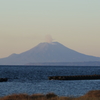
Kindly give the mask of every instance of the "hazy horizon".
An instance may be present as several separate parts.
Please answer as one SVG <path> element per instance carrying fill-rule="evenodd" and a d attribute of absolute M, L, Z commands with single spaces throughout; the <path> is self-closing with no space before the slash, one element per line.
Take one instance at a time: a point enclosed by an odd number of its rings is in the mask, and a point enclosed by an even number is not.
<path fill-rule="evenodd" d="M 47 41 L 48 42 L 55 41 L 59 42 L 65 46 L 69 48 L 84 54 L 93 56 L 100 57 L 100 29 L 100 0 L 95 0 L 97 1 L 91 0 L 82 0 L 84 1 L 76 0 L 61 0 L 63 1 L 53 0 L 48 1 L 46 0 L 0 0 L 0 58 L 6 57 L 14 53 L 18 54 L 28 50 L 34 47 L 40 43 L 43 42 Z"/>

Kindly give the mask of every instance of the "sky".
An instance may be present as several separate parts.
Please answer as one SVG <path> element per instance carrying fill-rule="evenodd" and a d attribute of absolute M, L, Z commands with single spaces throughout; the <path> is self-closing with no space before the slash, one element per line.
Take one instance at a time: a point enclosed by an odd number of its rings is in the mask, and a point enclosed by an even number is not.
<path fill-rule="evenodd" d="M 28 50 L 34 47 L 38 44 L 42 42 L 51 41 L 55 41 L 59 42 L 69 48 L 84 54 L 100 57 L 100 0 L 0 0 L 0 58 L 6 57 L 12 54 L 12 53 L 16 53 L 18 54 Z"/>

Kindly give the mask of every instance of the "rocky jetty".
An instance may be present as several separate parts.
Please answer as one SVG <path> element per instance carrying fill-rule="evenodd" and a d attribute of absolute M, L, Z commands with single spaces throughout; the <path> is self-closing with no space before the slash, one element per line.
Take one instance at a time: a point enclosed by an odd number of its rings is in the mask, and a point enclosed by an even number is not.
<path fill-rule="evenodd" d="M 8 80 L 8 78 L 0 78 L 0 82 L 7 82 Z"/>
<path fill-rule="evenodd" d="M 93 80 L 100 79 L 100 75 L 78 75 L 76 76 L 51 76 L 50 75 L 49 80 Z"/>

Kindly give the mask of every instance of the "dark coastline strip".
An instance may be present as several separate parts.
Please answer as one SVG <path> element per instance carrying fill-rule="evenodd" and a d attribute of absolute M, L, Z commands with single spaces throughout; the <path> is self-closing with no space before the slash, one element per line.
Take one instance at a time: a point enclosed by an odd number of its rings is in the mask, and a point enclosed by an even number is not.
<path fill-rule="evenodd" d="M 78 75 L 76 76 L 51 76 L 50 75 L 49 80 L 95 80 L 100 79 L 100 75 Z"/>

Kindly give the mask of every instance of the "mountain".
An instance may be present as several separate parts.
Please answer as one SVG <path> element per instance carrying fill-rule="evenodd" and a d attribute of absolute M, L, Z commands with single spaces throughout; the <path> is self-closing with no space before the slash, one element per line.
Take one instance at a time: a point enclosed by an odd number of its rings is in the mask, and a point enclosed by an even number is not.
<path fill-rule="evenodd" d="M 1 58 L 0 61 L 0 65 L 20 65 L 32 63 L 57 63 L 62 62 L 60 63 L 67 62 L 81 62 L 96 61 L 100 61 L 100 57 L 96 57 L 83 54 L 76 51 L 72 50 L 57 42 L 48 43 L 44 42 L 46 43 L 41 43 L 39 44 L 35 47 L 27 51 L 20 54 L 13 54 L 5 58 Z"/>

